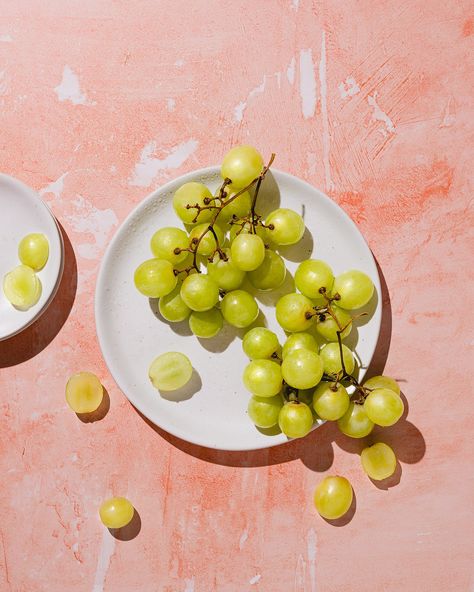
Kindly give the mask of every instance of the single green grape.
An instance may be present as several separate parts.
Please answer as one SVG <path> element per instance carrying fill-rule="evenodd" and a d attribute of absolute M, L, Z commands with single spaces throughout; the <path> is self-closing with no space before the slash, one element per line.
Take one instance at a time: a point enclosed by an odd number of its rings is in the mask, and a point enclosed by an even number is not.
<path fill-rule="evenodd" d="M 360 308 L 369 302 L 372 297 L 374 290 L 374 285 L 371 279 L 363 272 L 356 270 L 351 270 L 343 273 L 335 278 L 332 291 L 332 295 L 339 294 L 340 298 L 337 304 L 343 309 L 351 310 Z"/>
<path fill-rule="evenodd" d="M 315 506 L 319 514 L 324 518 L 330 520 L 334 520 L 340 518 L 346 514 L 352 504 L 353 496 L 353 492 L 351 484 L 346 478 L 339 476 L 329 476 L 324 478 L 315 490 L 314 499 Z"/>
<path fill-rule="evenodd" d="M 339 347 L 339 343 L 330 342 L 323 346 L 320 352 L 320 354 L 324 367 L 324 373 L 334 376 L 342 371 L 342 366 Z M 342 344 L 343 358 L 345 369 L 349 375 L 353 372 L 355 365 L 354 357 L 350 349 L 346 345 Z"/>
<path fill-rule="evenodd" d="M 190 360 L 187 356 L 179 352 L 167 352 L 156 357 L 151 364 L 149 368 L 149 377 L 154 387 L 159 390 L 168 391 L 172 391 L 180 388 L 187 384 L 191 378 L 193 370 Z"/>
<path fill-rule="evenodd" d="M 283 378 L 287 384 L 294 388 L 301 389 L 306 389 L 314 387 L 320 382 L 323 374 L 323 364 L 319 355 L 313 351 L 305 349 L 298 349 L 288 353 L 281 364 Z"/>
<path fill-rule="evenodd" d="M 205 223 L 211 220 L 215 210 L 211 209 L 202 210 L 197 216 L 198 211 L 195 207 L 186 208 L 187 205 L 191 206 L 198 205 L 201 207 L 209 207 L 210 204 L 205 203 L 206 199 L 212 200 L 213 197 L 210 191 L 204 184 L 196 182 L 189 182 L 178 188 L 173 197 L 173 206 L 176 214 L 185 224 Z"/>
<path fill-rule="evenodd" d="M 301 402 L 291 401 L 293 402 L 287 402 L 281 409 L 279 414 L 278 423 L 281 430 L 288 438 L 299 438 L 303 437 L 309 433 L 313 425 L 313 415 L 309 406 Z"/>
<path fill-rule="evenodd" d="M 41 296 L 42 290 L 41 282 L 33 269 L 25 265 L 19 265 L 5 275 L 3 282 L 3 289 L 5 296 L 10 303 L 17 308 L 22 310 L 26 310 L 37 304 Z"/>
<path fill-rule="evenodd" d="M 391 390 L 400 396 L 400 388 L 397 382 L 392 378 L 385 376 L 374 376 L 364 382 L 363 386 L 369 389 L 384 388 Z"/>
<path fill-rule="evenodd" d="M 309 259 L 299 264 L 294 277 L 296 288 L 303 294 L 321 304 L 325 302 L 324 296 L 321 294 L 320 289 L 324 288 L 327 294 L 329 295 L 333 286 L 334 278 L 332 270 L 328 264 L 321 260 Z"/>
<path fill-rule="evenodd" d="M 324 322 L 317 316 L 316 330 L 322 337 L 329 341 L 337 341 L 337 332 L 340 328 L 344 328 L 341 334 L 342 339 L 346 338 L 351 333 L 352 325 L 352 316 L 344 310 L 332 304 L 331 307 L 333 313 L 337 320 L 337 321 L 329 314 L 324 314 Z"/>
<path fill-rule="evenodd" d="M 282 257 L 270 249 L 265 249 L 265 254 L 263 262 L 254 271 L 249 271 L 248 276 L 250 283 L 257 289 L 264 291 L 275 289 L 281 286 L 285 280 L 286 272 L 286 267 Z"/>
<path fill-rule="evenodd" d="M 254 395 L 261 397 L 272 397 L 278 394 L 282 387 L 282 374 L 280 365 L 274 361 L 264 359 L 260 360 L 252 360 L 245 368 L 243 376 L 243 381 L 246 388 Z"/>
<path fill-rule="evenodd" d="M 96 410 L 100 405 L 103 399 L 103 388 L 101 382 L 95 374 L 88 372 L 79 372 L 70 377 L 66 385 L 66 400 L 69 406 L 74 412 L 79 414 L 86 413 L 90 413 Z"/>
<path fill-rule="evenodd" d="M 269 359 L 279 352 L 280 346 L 278 339 L 275 333 L 264 327 L 255 327 L 248 331 L 243 338 L 242 345 L 244 352 L 251 360 L 258 359 Z"/>
<path fill-rule="evenodd" d="M 280 411 L 283 405 L 282 395 L 278 394 L 271 397 L 260 397 L 255 395 L 250 398 L 248 405 L 248 414 L 253 423 L 258 427 L 263 428 L 270 428 L 277 425 Z"/>
<path fill-rule="evenodd" d="M 295 293 L 291 293 L 283 296 L 279 299 L 276 305 L 276 317 L 278 322 L 283 329 L 288 332 L 303 332 L 310 328 L 314 321 L 313 317 L 314 313 L 313 303 L 304 295 Z"/>
<path fill-rule="evenodd" d="M 186 305 L 181 296 L 181 285 L 177 285 L 170 293 L 160 298 L 159 303 L 159 311 L 163 318 L 169 322 L 180 322 L 188 318 L 192 310 Z"/>
<path fill-rule="evenodd" d="M 375 424 L 386 427 L 395 424 L 402 416 L 404 409 L 404 404 L 400 396 L 390 389 L 384 388 L 377 388 L 370 392 L 364 403 L 364 410 L 367 415 Z"/>
<path fill-rule="evenodd" d="M 291 245 L 300 241 L 304 233 L 305 227 L 303 218 L 293 210 L 285 208 L 279 208 L 268 215 L 265 223 L 268 229 L 268 233 L 271 240 L 274 244 L 281 245 Z"/>
<path fill-rule="evenodd" d="M 188 257 L 188 251 L 183 250 L 189 248 L 189 238 L 186 232 L 180 228 L 172 227 L 167 227 L 157 230 L 153 235 L 150 242 L 151 250 L 155 258 L 168 261 L 174 266 L 183 262 Z"/>
<path fill-rule="evenodd" d="M 212 262 L 208 263 L 207 268 L 208 274 L 217 284 L 223 290 L 228 291 L 237 289 L 242 283 L 245 277 L 246 272 L 238 268 L 234 263 L 229 248 L 224 248 L 223 250 L 228 260 L 221 259 L 219 253 L 215 254 Z"/>
<path fill-rule="evenodd" d="M 334 421 L 339 419 L 345 414 L 349 407 L 350 399 L 346 389 L 343 385 L 338 383 L 334 391 L 334 383 L 325 382 L 321 382 L 314 391 L 313 400 L 313 407 L 318 416 L 326 420 Z"/>
<path fill-rule="evenodd" d="M 149 259 L 138 266 L 134 274 L 134 282 L 137 289 L 144 295 L 150 298 L 158 298 L 169 294 L 177 286 L 177 278 L 174 272 L 173 266 L 168 260 L 154 259 Z"/>
<path fill-rule="evenodd" d="M 296 350 L 301 349 L 306 349 L 317 353 L 319 351 L 319 347 L 314 337 L 310 333 L 304 332 L 300 332 L 296 333 L 293 333 L 289 335 L 283 347 L 282 354 L 283 359 L 290 353 Z"/>
<path fill-rule="evenodd" d="M 232 186 L 237 189 L 244 188 L 260 175 L 264 165 L 262 156 L 256 149 L 250 146 L 242 145 L 231 149 L 224 157 L 221 168 L 221 175 L 223 179 L 229 178 L 232 182 Z"/>
<path fill-rule="evenodd" d="M 223 318 L 221 313 L 216 307 L 209 310 L 200 312 L 196 311 L 192 312 L 189 318 L 189 326 L 194 335 L 200 338 L 211 338 L 218 334 L 222 328 L 223 324 Z"/>
<path fill-rule="evenodd" d="M 123 527 L 130 523 L 134 514 L 134 508 L 130 501 L 123 497 L 113 497 L 103 502 L 99 510 L 100 519 L 106 528 L 114 529 L 118 529 Z"/>
<path fill-rule="evenodd" d="M 227 195 L 225 201 L 229 201 L 229 203 L 223 207 L 218 219 L 222 222 L 228 222 L 231 218 L 240 219 L 247 216 L 251 208 L 251 197 L 248 191 L 244 191 L 242 194 L 230 201 L 230 200 L 239 190 L 231 186 L 226 186 L 225 190 Z"/>
<path fill-rule="evenodd" d="M 244 271 L 251 271 L 256 269 L 263 263 L 265 256 L 265 246 L 263 241 L 257 234 L 241 234 L 237 235 L 231 244 L 231 254 L 234 265 Z"/>
<path fill-rule="evenodd" d="M 217 246 L 216 239 L 211 231 L 207 231 L 199 243 L 197 248 L 197 252 L 199 255 L 208 256 L 215 253 Z M 208 224 L 200 224 L 195 226 L 190 233 L 189 237 L 191 241 L 197 241 L 209 227 Z M 216 223 L 213 227 L 217 237 L 220 246 L 223 244 L 224 234 L 221 228 Z"/>
<path fill-rule="evenodd" d="M 374 480 L 382 480 L 392 476 L 396 469 L 396 462 L 397 462 L 395 454 L 391 447 L 384 443 L 377 443 L 363 449 L 361 453 L 361 463 L 364 470 L 369 477 Z"/>
<path fill-rule="evenodd" d="M 219 299 L 219 288 L 212 278 L 207 275 L 200 273 L 187 275 L 181 286 L 180 295 L 185 304 L 192 310 L 201 312 L 213 308 L 217 303 Z"/>
<path fill-rule="evenodd" d="M 244 328 L 252 324 L 256 319 L 259 313 L 258 304 L 253 296 L 243 290 L 234 290 L 227 293 L 221 301 L 221 311 L 224 318 L 229 324 L 239 328 Z"/>
<path fill-rule="evenodd" d="M 27 235 L 20 241 L 18 249 L 18 255 L 21 263 L 37 271 L 41 270 L 45 265 L 49 257 L 49 243 L 47 237 L 41 233 L 32 233 Z"/>
<path fill-rule="evenodd" d="M 338 420 L 338 426 L 341 432 L 350 437 L 357 438 L 361 438 L 366 436 L 374 429 L 374 423 L 368 418 L 362 405 L 350 402 L 348 409 L 344 415 Z"/>

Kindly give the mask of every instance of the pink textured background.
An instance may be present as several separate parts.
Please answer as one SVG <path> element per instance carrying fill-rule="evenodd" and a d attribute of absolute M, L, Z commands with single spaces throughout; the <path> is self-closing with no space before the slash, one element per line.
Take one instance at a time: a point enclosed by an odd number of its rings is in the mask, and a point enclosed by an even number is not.
<path fill-rule="evenodd" d="M 470 591 L 474 588 L 472 394 L 472 346 L 473 219 L 471 194 L 473 129 L 473 10 L 469 0 L 399 2 L 367 0 L 269 0 L 265 1 L 117 0 L 1 0 L 0 5 L 0 169 L 39 190 L 54 211 L 68 235 L 66 275 L 54 307 L 28 332 L 0 345 L 0 590 L 19 592 L 149 592 L 252 592 Z M 117 388 L 103 363 L 94 333 L 93 299 L 96 272 L 107 243 L 128 212 L 157 185 L 183 172 L 218 162 L 229 147 L 240 141 L 255 144 L 265 154 L 277 152 L 276 166 L 308 180 L 329 193 L 358 223 L 378 260 L 386 280 L 384 328 L 374 367 L 399 379 L 409 404 L 408 417 L 383 433 L 400 457 L 401 469 L 386 489 L 379 489 L 362 474 L 357 453 L 361 443 L 345 440 L 328 424 L 303 440 L 277 449 L 245 454 L 212 453 L 180 442 L 145 423 Z M 98 373 L 109 392 L 111 409 L 102 421 L 84 424 L 65 406 L 64 387 L 68 375 L 84 368 Z M 352 481 L 357 498 L 356 514 L 343 527 L 330 525 L 317 516 L 311 504 L 313 489 L 326 472 L 344 474 Z M 141 532 L 131 541 L 116 540 L 98 523 L 97 506 L 110 493 L 129 495 L 141 515 Z"/>

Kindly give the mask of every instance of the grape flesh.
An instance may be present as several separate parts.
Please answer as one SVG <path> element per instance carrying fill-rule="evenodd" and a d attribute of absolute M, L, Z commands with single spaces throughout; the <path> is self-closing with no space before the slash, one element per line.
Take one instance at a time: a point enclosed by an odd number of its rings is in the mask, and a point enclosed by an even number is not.
<path fill-rule="evenodd" d="M 251 271 L 256 269 L 263 263 L 265 256 L 265 246 L 263 241 L 257 234 L 245 234 L 243 233 L 236 236 L 231 245 L 231 253 L 233 262 L 236 267 L 244 271 Z"/>
<path fill-rule="evenodd" d="M 396 469 L 396 457 L 391 447 L 384 443 L 377 443 L 362 450 L 361 455 L 361 463 L 364 470 L 369 477 L 374 480 L 382 480 L 392 476 Z"/>
<path fill-rule="evenodd" d="M 41 270 L 45 265 L 49 257 L 49 243 L 47 237 L 41 233 L 32 233 L 27 235 L 20 241 L 18 249 L 18 255 L 21 263 L 37 271 Z"/>
<path fill-rule="evenodd" d="M 219 288 L 212 278 L 204 274 L 193 274 L 186 277 L 181 286 L 180 295 L 185 304 L 192 310 L 201 312 L 209 310 L 215 306 L 219 299 Z"/>
<path fill-rule="evenodd" d="M 268 234 L 272 242 L 282 246 L 295 244 L 301 239 L 304 233 L 305 227 L 303 218 L 293 210 L 285 208 L 280 208 L 270 213 L 266 220 L 266 226 L 274 226 L 268 230 Z"/>
<path fill-rule="evenodd" d="M 250 398 L 247 411 L 250 418 L 257 427 L 264 428 L 271 428 L 277 424 L 280 411 L 283 405 L 283 400 L 280 394 L 270 397 L 260 397 L 255 395 Z"/>
<path fill-rule="evenodd" d="M 309 315 L 314 315 L 313 304 L 305 295 L 295 293 L 291 293 L 281 297 L 276 304 L 276 317 L 279 324 L 285 331 L 292 332 L 303 332 L 310 328 L 313 323 L 313 317 Z"/>
<path fill-rule="evenodd" d="M 333 313 L 337 320 L 337 322 L 331 315 L 326 313 L 324 316 L 325 320 L 323 321 L 317 318 L 316 329 L 317 333 L 327 340 L 330 341 L 337 341 L 337 331 L 340 331 L 340 328 L 344 328 L 341 334 L 341 339 L 346 338 L 351 333 L 352 325 L 352 318 L 350 314 L 344 310 L 332 304 L 331 308 Z"/>
<path fill-rule="evenodd" d="M 404 410 L 404 404 L 400 396 L 390 389 L 382 388 L 377 388 L 370 393 L 365 400 L 364 405 L 364 410 L 371 421 L 378 425 L 386 427 L 393 425 L 401 418 Z"/>
<path fill-rule="evenodd" d="M 285 280 L 286 272 L 286 267 L 282 257 L 270 249 L 266 249 L 264 259 L 260 266 L 256 269 L 248 273 L 248 279 L 253 286 L 258 289 L 264 291 L 275 289 L 281 286 Z"/>
<path fill-rule="evenodd" d="M 374 376 L 369 379 L 365 381 L 363 386 L 371 389 L 382 388 L 386 388 L 393 391 L 398 395 L 400 395 L 400 388 L 397 382 L 393 379 L 389 377 L 385 376 Z"/>
<path fill-rule="evenodd" d="M 296 350 L 301 349 L 306 349 L 317 353 L 319 349 L 318 345 L 314 337 L 310 333 L 304 332 L 297 333 L 293 333 L 289 335 L 283 347 L 282 354 L 283 359 L 290 353 Z"/>
<path fill-rule="evenodd" d="M 281 409 L 279 414 L 278 423 L 281 430 L 288 438 L 301 438 L 308 434 L 311 430 L 313 423 L 313 415 L 309 406 L 304 403 L 294 401 L 286 403 Z"/>
<path fill-rule="evenodd" d="M 368 417 L 364 410 L 363 406 L 350 401 L 349 407 L 345 414 L 338 420 L 338 426 L 341 432 L 350 437 L 357 438 L 361 438 L 366 436 L 374 429 L 374 424 Z"/>
<path fill-rule="evenodd" d="M 323 362 L 324 368 L 324 373 L 325 373 L 334 377 L 342 371 L 342 366 L 339 347 L 339 343 L 330 342 L 323 347 L 320 352 L 320 356 Z M 346 371 L 349 375 L 353 372 L 355 365 L 354 357 L 350 349 L 346 345 L 342 344 L 343 359 Z"/>
<path fill-rule="evenodd" d="M 260 360 L 252 360 L 245 368 L 243 376 L 243 381 L 246 388 L 254 395 L 262 397 L 272 397 L 278 394 L 282 387 L 282 374 L 280 365 L 274 361 L 264 359 Z"/>
<path fill-rule="evenodd" d="M 194 335 L 200 338 L 211 338 L 217 335 L 223 327 L 223 320 L 221 312 L 216 307 L 209 310 L 200 312 L 196 311 L 192 312 L 189 318 L 189 326 Z"/>
<path fill-rule="evenodd" d="M 198 214 L 197 208 L 187 208 L 186 205 L 198 205 L 201 207 L 207 207 L 204 200 L 213 198 L 212 194 L 204 184 L 196 182 L 190 182 L 181 186 L 175 193 L 173 197 L 173 207 L 178 217 L 186 224 L 191 224 L 209 222 L 212 218 L 214 210 L 210 209 L 203 210 Z"/>
<path fill-rule="evenodd" d="M 79 372 L 70 377 L 66 385 L 66 400 L 69 406 L 74 412 L 79 414 L 86 413 L 90 413 L 96 410 L 100 405 L 103 399 L 103 387 L 98 378 L 95 374 L 88 372 Z"/>
<path fill-rule="evenodd" d="M 221 288 L 226 291 L 237 289 L 242 283 L 245 277 L 246 273 L 235 265 L 230 254 L 230 249 L 226 248 L 223 250 L 228 260 L 221 259 L 218 253 L 215 254 L 212 262 L 208 264 L 207 268 L 208 274 L 217 284 Z"/>
<path fill-rule="evenodd" d="M 19 265 L 5 275 L 3 282 L 3 290 L 6 298 L 12 305 L 21 310 L 26 310 L 37 304 L 40 298 L 42 291 L 41 281 L 36 274 L 33 269 L 25 265 Z"/>
<path fill-rule="evenodd" d="M 137 289 L 144 295 L 150 298 L 158 298 L 169 294 L 177 286 L 177 278 L 174 273 L 173 265 L 168 260 L 153 259 L 149 259 L 138 266 L 134 274 L 134 282 Z"/>
<path fill-rule="evenodd" d="M 350 399 L 346 389 L 339 383 L 334 391 L 334 383 L 325 382 L 321 382 L 317 387 L 314 393 L 313 400 L 313 406 L 315 411 L 320 418 L 333 421 L 340 419 L 347 411 L 350 403 Z"/>
<path fill-rule="evenodd" d="M 332 295 L 339 294 L 340 298 L 337 302 L 340 307 L 349 310 L 360 308 L 369 302 L 372 297 L 374 290 L 374 286 L 372 280 L 363 272 L 356 270 L 351 270 L 343 273 L 335 278 L 333 286 Z"/>
<path fill-rule="evenodd" d="M 329 296 L 334 280 L 333 271 L 328 264 L 321 260 L 309 259 L 299 264 L 294 276 L 296 288 L 307 297 L 315 300 L 320 304 L 325 302 L 324 296 L 320 293 L 320 289 L 324 288 Z"/>
<path fill-rule="evenodd" d="M 322 480 L 315 490 L 314 499 L 315 506 L 319 514 L 324 518 L 330 520 L 334 520 L 340 518 L 346 514 L 352 504 L 353 496 L 353 492 L 351 484 L 346 478 L 338 476 L 328 476 Z"/>
<path fill-rule="evenodd" d="M 258 305 L 254 297 L 250 294 L 242 290 L 235 290 L 227 293 L 221 301 L 221 311 L 224 318 L 229 324 L 239 328 L 244 328 L 252 324 L 257 318 L 259 311 Z"/>
<path fill-rule="evenodd" d="M 151 250 L 155 258 L 167 260 L 174 266 L 183 262 L 188 257 L 188 251 L 182 251 L 189 247 L 189 238 L 186 232 L 180 228 L 172 227 L 166 227 L 160 229 L 153 234 L 150 243 Z M 179 253 L 175 253 L 175 250 L 179 250 Z"/>
<path fill-rule="evenodd" d="M 273 355 L 278 353 L 280 346 L 278 339 L 275 333 L 264 327 L 255 327 L 248 331 L 243 338 L 242 345 L 244 352 L 251 360 L 258 359 L 270 359 Z"/>
<path fill-rule="evenodd" d="M 284 359 L 282 363 L 282 372 L 283 378 L 287 384 L 294 388 L 301 389 L 306 389 L 311 388 L 317 385 L 321 379 L 323 374 L 323 364 L 319 355 L 312 351 L 305 349 L 297 349 L 288 354 Z"/>
<path fill-rule="evenodd" d="M 130 501 L 123 497 L 113 497 L 103 502 L 99 510 L 100 519 L 106 528 L 115 529 L 122 528 L 131 522 L 134 514 L 134 508 Z"/>
<path fill-rule="evenodd" d="M 187 356 L 179 352 L 167 352 L 155 358 L 149 368 L 149 377 L 154 387 L 159 390 L 168 391 L 172 391 L 180 388 L 187 384 L 191 378 L 193 370 L 190 360 Z"/>
<path fill-rule="evenodd" d="M 159 311 L 163 318 L 169 322 L 180 322 L 188 318 L 191 312 L 191 310 L 184 302 L 180 294 L 181 286 L 177 285 L 170 293 L 160 298 L 159 303 Z"/>
<path fill-rule="evenodd" d="M 260 175 L 264 165 L 262 156 L 256 149 L 250 146 L 242 145 L 231 149 L 224 157 L 221 168 L 221 175 L 223 179 L 229 178 L 232 182 L 232 186 L 237 189 L 244 188 Z"/>

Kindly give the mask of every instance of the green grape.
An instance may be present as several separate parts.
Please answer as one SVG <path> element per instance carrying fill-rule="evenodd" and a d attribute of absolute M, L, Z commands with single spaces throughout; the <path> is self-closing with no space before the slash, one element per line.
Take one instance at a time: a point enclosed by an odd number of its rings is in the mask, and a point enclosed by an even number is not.
<path fill-rule="evenodd" d="M 311 334 L 304 332 L 290 334 L 283 347 L 282 354 L 283 359 L 290 353 L 296 350 L 301 349 L 307 349 L 313 351 L 317 353 L 319 349 L 318 345 L 315 339 Z"/>
<path fill-rule="evenodd" d="M 349 407 L 345 414 L 338 420 L 338 426 L 341 432 L 348 436 L 355 438 L 361 438 L 366 436 L 373 430 L 374 424 L 367 416 L 362 405 L 350 402 Z"/>
<path fill-rule="evenodd" d="M 365 448 L 361 451 L 361 461 L 363 469 L 370 478 L 374 480 L 382 480 L 392 476 L 396 469 L 396 457 L 391 447 L 384 443 L 377 443 L 373 445 Z"/>
<path fill-rule="evenodd" d="M 336 390 L 334 390 L 334 383 L 321 382 L 314 391 L 313 400 L 313 407 L 316 412 L 322 419 L 334 421 L 339 419 L 345 414 L 349 407 L 350 399 L 346 389 L 340 384 L 337 385 Z"/>
<path fill-rule="evenodd" d="M 196 273 L 186 277 L 182 284 L 180 292 L 182 300 L 191 310 L 203 312 L 212 308 L 217 304 L 219 298 L 219 288 L 212 278 L 207 275 L 200 273 Z"/>
<path fill-rule="evenodd" d="M 263 428 L 270 428 L 277 425 L 280 411 L 283 405 L 283 400 L 280 394 L 270 397 L 260 397 L 255 395 L 250 398 L 248 405 L 248 414 L 253 423 L 258 427 Z"/>
<path fill-rule="evenodd" d="M 26 310 L 38 303 L 42 292 L 42 286 L 40 281 L 33 269 L 25 265 L 19 265 L 5 275 L 3 282 L 3 289 L 5 296 L 10 303 L 17 308 L 22 310 Z"/>
<path fill-rule="evenodd" d="M 374 286 L 372 280 L 363 272 L 355 270 L 351 270 L 343 273 L 335 278 L 332 291 L 332 295 L 339 294 L 340 298 L 337 303 L 340 307 L 348 310 L 357 309 L 368 303 L 372 297 L 374 290 Z"/>
<path fill-rule="evenodd" d="M 211 338 L 218 334 L 223 325 L 223 320 L 221 312 L 215 308 L 209 310 L 200 312 L 196 311 L 192 312 L 189 318 L 189 326 L 194 335 L 200 338 Z"/>
<path fill-rule="evenodd" d="M 103 502 L 99 510 L 100 519 L 105 526 L 110 529 L 118 529 L 123 527 L 130 523 L 134 514 L 134 507 L 126 498 L 120 497 L 113 497 Z"/>
<path fill-rule="evenodd" d="M 307 389 L 316 386 L 321 380 L 323 373 L 323 364 L 319 355 L 313 351 L 305 349 L 297 349 L 286 355 L 282 363 L 282 374 L 284 379 L 287 384 L 294 388 L 301 389 Z"/>
<path fill-rule="evenodd" d="M 288 332 L 302 332 L 307 330 L 313 323 L 313 316 L 314 312 L 313 303 L 304 295 L 295 293 L 291 293 L 281 297 L 276 304 L 276 317 L 278 322 L 283 329 Z"/>
<path fill-rule="evenodd" d="M 192 310 L 184 303 L 180 293 L 181 285 L 177 285 L 170 293 L 160 298 L 159 303 L 159 311 L 165 320 L 172 322 L 180 322 L 188 318 Z"/>
<path fill-rule="evenodd" d="M 188 251 L 182 249 L 189 248 L 189 239 L 187 234 L 183 229 L 172 227 L 166 227 L 160 229 L 153 234 L 150 243 L 151 250 L 155 258 L 169 261 L 173 266 L 181 263 L 188 257 Z M 175 253 L 175 250 L 180 250 L 180 253 Z"/>
<path fill-rule="evenodd" d="M 342 339 L 346 338 L 351 333 L 352 325 L 352 316 L 344 310 L 332 304 L 331 307 L 332 311 L 338 322 L 329 314 L 324 314 L 325 321 L 321 321 L 317 316 L 316 331 L 328 341 L 337 341 L 337 332 L 341 327 L 345 327 L 344 331 L 340 334 Z"/>
<path fill-rule="evenodd" d="M 256 269 L 263 263 L 265 256 L 265 246 L 263 241 L 257 234 L 244 234 L 242 233 L 237 236 L 231 244 L 231 253 L 233 262 L 235 266 L 244 271 L 251 271 Z"/>
<path fill-rule="evenodd" d="M 245 222 L 243 225 L 239 224 L 231 224 L 229 234 L 229 240 L 231 244 L 239 234 L 253 234 L 253 228 L 251 222 Z M 255 232 L 263 241 L 265 245 L 270 242 L 267 229 L 260 225 L 256 225 Z"/>
<path fill-rule="evenodd" d="M 398 395 L 400 395 L 400 388 L 397 382 L 393 379 L 389 377 L 385 376 L 374 376 L 364 382 L 363 386 L 369 389 L 385 388 L 393 391 Z"/>
<path fill-rule="evenodd" d="M 270 213 L 265 222 L 266 226 L 274 226 L 268 230 L 269 236 L 272 242 L 278 245 L 291 245 L 300 241 L 304 233 L 305 227 L 303 218 L 293 210 L 285 208 L 280 208 Z"/>
<path fill-rule="evenodd" d="M 246 388 L 254 395 L 261 397 L 272 397 L 278 394 L 282 387 L 282 374 L 280 365 L 273 361 L 265 359 L 259 360 L 252 360 L 245 368 L 243 376 L 243 381 Z"/>
<path fill-rule="evenodd" d="M 390 389 L 384 388 L 377 388 L 370 393 L 365 400 L 364 405 L 365 412 L 371 421 L 376 424 L 382 426 L 390 426 L 396 423 L 402 416 L 404 409 L 404 404 L 400 396 Z"/>
<path fill-rule="evenodd" d="M 177 278 L 174 272 L 173 266 L 169 261 L 158 259 L 149 259 L 138 266 L 134 274 L 134 282 L 137 289 L 144 295 L 150 298 L 156 298 L 164 296 L 170 293 L 177 286 Z"/>
<path fill-rule="evenodd" d="M 224 318 L 228 323 L 238 328 L 244 328 L 252 324 L 258 316 L 259 310 L 258 305 L 254 297 L 250 294 L 242 290 L 234 290 L 227 293 L 221 301 L 221 311 Z"/>
<path fill-rule="evenodd" d="M 281 408 L 278 419 L 278 423 L 281 430 L 288 438 L 299 438 L 303 437 L 309 433 L 313 425 L 313 415 L 309 406 L 304 403 L 293 401 L 287 403 Z"/>
<path fill-rule="evenodd" d="M 271 359 L 274 354 L 278 353 L 280 346 L 277 336 L 270 330 L 264 327 L 255 327 L 248 331 L 245 335 L 242 342 L 242 346 L 245 353 L 251 360 L 258 359 Z"/>
<path fill-rule="evenodd" d="M 229 248 L 224 248 L 223 251 L 228 259 L 226 260 L 221 259 L 219 253 L 215 254 L 212 262 L 208 264 L 207 268 L 208 274 L 217 284 L 221 288 L 226 291 L 234 290 L 241 285 L 245 277 L 246 273 L 234 265 Z"/>
<path fill-rule="evenodd" d="M 259 176 L 264 166 L 263 159 L 259 152 L 251 146 L 244 145 L 232 148 L 224 157 L 221 168 L 221 175 L 223 179 L 229 178 L 232 182 L 234 188 L 239 189 L 247 186 L 255 179 Z"/>
<path fill-rule="evenodd" d="M 251 208 L 251 195 L 246 191 L 237 197 L 224 206 L 219 215 L 219 221 L 227 222 L 234 217 L 236 219 L 240 219 L 248 215 Z M 227 201 L 240 190 L 227 186 L 225 190 L 227 194 L 225 201 Z"/>
<path fill-rule="evenodd" d="M 275 289 L 281 286 L 285 280 L 286 272 L 285 264 L 281 256 L 270 249 L 266 249 L 263 262 L 255 270 L 248 272 L 248 277 L 251 284 L 256 288 L 263 291 Z"/>
<path fill-rule="evenodd" d="M 223 245 L 224 235 L 222 230 L 218 225 L 214 225 L 214 230 L 218 239 L 219 245 L 217 245 L 214 235 L 211 231 L 206 231 L 197 248 L 197 252 L 199 255 L 208 256 L 215 253 L 217 246 Z M 198 240 L 209 227 L 208 224 L 200 224 L 195 226 L 190 233 L 189 237 L 191 241 Z"/>
<path fill-rule="evenodd" d="M 324 367 L 324 373 L 334 376 L 342 371 L 342 367 L 339 347 L 338 343 L 331 342 L 322 347 L 320 354 Z M 343 359 L 346 371 L 349 375 L 353 372 L 355 365 L 355 361 L 351 350 L 342 343 Z"/>
<path fill-rule="evenodd" d="M 178 352 L 167 352 L 154 359 L 149 368 L 149 377 L 154 387 L 159 390 L 168 391 L 172 391 L 180 388 L 187 384 L 191 378 L 193 370 L 190 360 L 186 355 Z"/>
<path fill-rule="evenodd" d="M 74 412 L 79 414 L 86 413 L 90 413 L 96 410 L 100 405 L 103 399 L 103 387 L 98 378 L 95 374 L 88 372 L 79 372 L 70 377 L 66 385 L 66 400 L 69 406 Z"/>
<path fill-rule="evenodd" d="M 314 499 L 315 506 L 319 514 L 324 518 L 328 520 L 334 520 L 340 518 L 345 515 L 350 508 L 353 498 L 353 492 L 351 484 L 346 478 L 338 476 L 329 476 L 324 478 L 315 490 Z"/>
<path fill-rule="evenodd" d="M 320 288 L 324 288 L 329 296 L 334 280 L 333 272 L 331 268 L 328 264 L 321 260 L 309 259 L 299 264 L 294 276 L 296 288 L 306 296 L 317 301 L 319 303 L 325 303 L 324 297 L 320 292 Z"/>
<path fill-rule="evenodd" d="M 41 270 L 45 265 L 49 256 L 49 243 L 47 237 L 41 233 L 32 233 L 27 235 L 20 241 L 18 249 L 18 255 L 21 263 L 37 271 Z"/>
<path fill-rule="evenodd" d="M 197 204 L 201 207 L 208 207 L 203 200 L 213 198 L 212 194 L 204 184 L 196 182 L 190 182 L 181 186 L 175 193 L 173 197 L 173 206 L 176 214 L 186 224 L 202 223 L 209 222 L 214 214 L 215 210 L 211 209 L 202 210 L 197 217 L 198 210 L 195 208 L 186 208 L 187 205 L 193 206 Z M 196 221 L 194 222 L 195 217 Z"/>

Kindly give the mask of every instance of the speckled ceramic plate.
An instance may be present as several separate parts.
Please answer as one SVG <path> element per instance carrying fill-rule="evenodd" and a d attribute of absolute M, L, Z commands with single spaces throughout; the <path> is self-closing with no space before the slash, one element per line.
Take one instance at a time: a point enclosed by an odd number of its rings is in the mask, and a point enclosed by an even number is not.
<path fill-rule="evenodd" d="M 109 246 L 102 262 L 96 289 L 95 312 L 98 337 L 105 360 L 115 380 L 134 406 L 157 425 L 172 434 L 195 444 L 227 450 L 249 450 L 267 447 L 286 442 L 287 438 L 281 433 L 268 434 L 258 430 L 247 416 L 248 394 L 242 384 L 241 376 L 247 360 L 242 351 L 241 340 L 243 332 L 227 326 L 215 339 L 199 340 L 190 333 L 186 323 L 169 324 L 159 318 L 156 304 L 139 294 L 133 283 L 134 270 L 142 261 L 151 257 L 148 241 L 159 227 L 180 225 L 172 207 L 172 197 L 178 186 L 191 181 L 205 182 L 213 191 L 220 182 L 218 166 L 185 174 L 157 190 L 141 202 L 122 224 Z M 328 261 L 336 274 L 352 268 L 359 269 L 370 275 L 380 295 L 380 281 L 372 254 L 359 230 L 343 210 L 324 194 L 305 182 L 291 175 L 273 170 L 262 185 L 258 211 L 265 214 L 279 206 L 292 208 L 304 216 L 307 228 L 301 244 L 280 250 L 293 274 L 299 262 L 312 256 Z M 148 378 L 148 366 L 156 356 L 167 351 L 180 351 L 189 356 L 195 371 L 189 384 L 169 398 L 164 398 L 151 384 Z M 381 304 L 376 294 L 369 306 L 371 315 L 360 323 L 347 342 L 354 347 L 361 364 L 359 376 L 363 375 L 373 355 L 379 334 L 381 318 Z M 277 292 L 256 294 L 268 326 L 284 340 L 284 334 L 275 319 L 274 305 L 279 296 L 291 290 L 291 275 Z"/>

